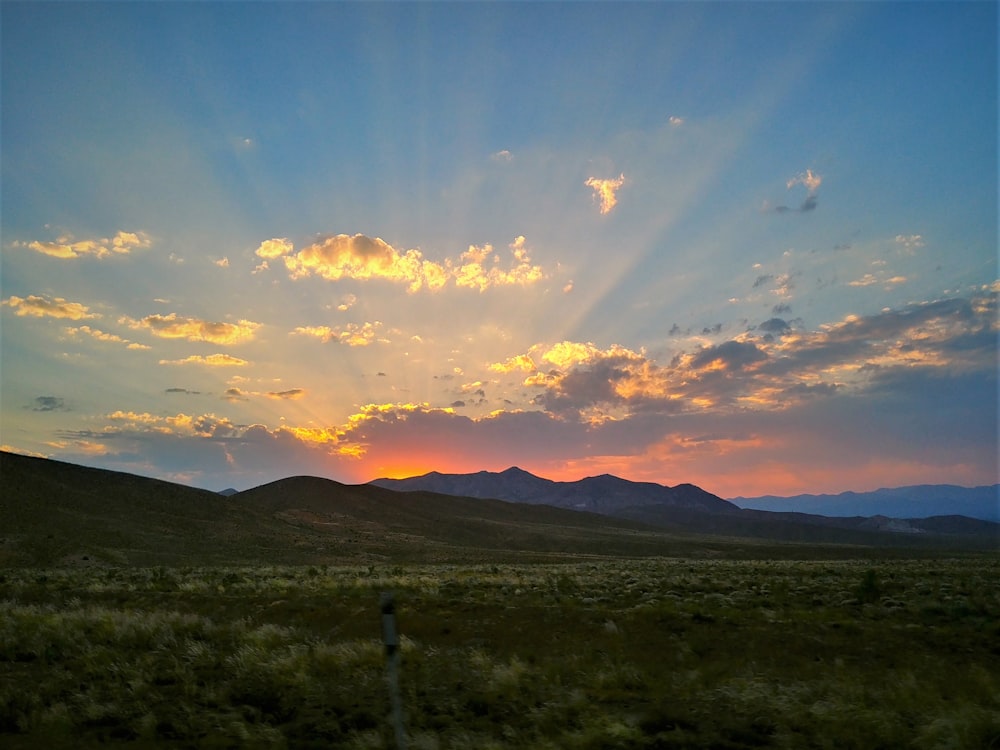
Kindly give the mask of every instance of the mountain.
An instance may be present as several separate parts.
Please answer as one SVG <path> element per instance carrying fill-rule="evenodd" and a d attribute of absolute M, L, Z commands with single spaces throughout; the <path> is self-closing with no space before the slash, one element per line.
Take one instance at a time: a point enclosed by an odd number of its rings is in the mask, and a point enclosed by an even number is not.
<path fill-rule="evenodd" d="M 957 516 L 900 523 L 897 519 L 833 518 L 803 514 L 742 510 L 689 484 L 670 488 L 604 476 L 568 483 L 548 482 L 520 470 L 507 470 L 491 492 L 488 472 L 473 487 L 496 497 L 500 486 L 532 496 L 531 504 L 420 491 L 399 492 L 370 484 L 348 485 L 316 477 L 291 477 L 228 496 L 155 479 L 0 451 L 0 567 L 68 565 L 164 565 L 355 564 L 422 562 L 521 562 L 645 556 L 698 557 L 844 557 L 898 550 L 903 554 L 997 549 L 999 525 Z M 604 515 L 541 504 L 542 490 L 566 503 L 603 509 Z"/>
<path fill-rule="evenodd" d="M 702 555 L 726 545 L 698 538 L 682 538 L 638 522 L 549 507 L 426 493 L 400 493 L 369 485 L 347 485 L 316 477 L 292 477 L 228 496 L 155 479 L 0 451 L 0 566 L 94 565 L 352 564 L 377 562 L 538 560 L 569 559 L 590 556 Z"/>
<path fill-rule="evenodd" d="M 984 486 L 969 488 L 951 485 L 918 485 L 895 488 L 885 488 L 870 492 L 846 492 L 835 495 L 815 495 L 807 494 L 788 497 L 765 496 L 749 498 L 741 497 L 732 498 L 731 502 L 742 508 L 769 511 L 792 511 L 829 516 L 866 516 L 881 515 L 893 518 L 923 518 L 958 515 L 987 521 L 1000 522 L 1000 485 Z"/>
<path fill-rule="evenodd" d="M 436 472 L 404 479 L 376 479 L 369 484 L 398 491 L 426 491 L 477 498 L 487 498 L 589 511 L 609 515 L 626 508 L 656 505 L 715 513 L 733 513 L 739 511 L 732 504 L 694 485 L 682 484 L 672 487 L 646 482 L 634 482 L 606 474 L 569 482 L 559 482 L 538 477 L 517 467 L 512 467 L 498 473 L 484 471 L 467 474 L 444 474 Z"/>
<path fill-rule="evenodd" d="M 377 479 L 370 484 L 403 492 L 425 491 L 479 498 L 490 498 L 581 510 L 634 521 L 682 534 L 706 534 L 728 538 L 757 539 L 799 543 L 845 544 L 895 546 L 940 544 L 944 538 L 961 539 L 961 543 L 989 548 L 1000 546 L 1000 524 L 952 515 L 940 518 L 892 518 L 871 513 L 839 518 L 802 512 L 790 505 L 779 511 L 743 509 L 692 484 L 682 484 L 672 487 L 646 482 L 634 482 L 605 474 L 571 482 L 559 482 L 534 476 L 516 466 L 498 473 L 484 471 L 468 474 L 444 474 L 436 472 L 404 479 Z"/>

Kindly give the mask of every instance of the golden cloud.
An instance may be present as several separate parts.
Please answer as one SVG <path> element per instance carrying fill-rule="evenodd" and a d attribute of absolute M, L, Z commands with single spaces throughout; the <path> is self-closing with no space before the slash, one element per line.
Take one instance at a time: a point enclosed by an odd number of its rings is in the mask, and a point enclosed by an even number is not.
<path fill-rule="evenodd" d="M 14 243 L 14 246 L 26 247 L 48 256 L 63 259 L 73 259 L 85 256 L 91 256 L 99 258 L 130 253 L 133 249 L 148 248 L 153 242 L 145 232 L 133 232 L 119 231 L 114 237 L 75 241 L 68 235 L 62 236 L 54 242 L 33 241 L 29 243 Z"/>
<path fill-rule="evenodd" d="M 246 360 L 226 354 L 218 353 L 206 356 L 193 355 L 183 359 L 175 360 L 159 360 L 159 364 L 164 365 L 176 365 L 199 364 L 216 367 L 244 366 L 250 363 Z"/>
<path fill-rule="evenodd" d="M 350 346 L 366 346 L 374 342 L 383 343 L 389 343 L 389 340 L 379 334 L 382 324 L 379 320 L 370 323 L 366 322 L 360 325 L 352 323 L 334 328 L 327 326 L 301 326 L 294 329 L 291 335 L 306 335 L 321 339 L 325 343 L 334 341 Z"/>
<path fill-rule="evenodd" d="M 379 279 L 406 285 L 411 294 L 425 289 L 435 291 L 442 289 L 452 280 L 457 286 L 484 290 L 491 287 L 519 285 L 525 286 L 546 278 L 542 268 L 531 263 L 524 236 L 518 236 L 509 246 L 514 260 L 507 268 L 503 268 L 491 245 L 471 246 L 455 260 L 447 259 L 442 263 L 427 260 L 419 249 L 399 251 L 381 239 L 358 234 L 351 236 L 340 234 L 310 245 L 296 253 L 291 242 L 285 239 L 272 239 L 261 244 L 255 254 L 265 259 L 257 270 L 264 270 L 269 259 L 282 258 L 292 279 L 299 279 L 314 275 L 333 281 L 344 279 L 366 280 Z"/>
<path fill-rule="evenodd" d="M 351 236 L 341 234 L 308 246 L 294 255 L 285 254 L 284 262 L 293 280 L 314 274 L 328 280 L 347 278 L 362 280 L 379 279 L 406 284 L 411 293 L 426 287 L 432 290 L 440 288 L 447 281 L 447 274 L 441 266 L 425 259 L 419 250 L 412 249 L 402 253 L 379 238 L 372 238 L 359 234 Z"/>
<path fill-rule="evenodd" d="M 266 259 L 274 259 L 293 252 L 294 248 L 293 243 L 284 238 L 274 238 L 276 239 L 267 240 L 262 243 L 255 252 L 259 257 Z"/>
<path fill-rule="evenodd" d="M 586 180 L 584 184 L 594 190 L 594 197 L 599 200 L 600 206 L 600 212 L 602 215 L 607 214 L 616 206 L 617 202 L 616 192 L 625 184 L 625 177 L 622 173 L 619 178 L 613 179 L 605 179 L 593 177 Z"/>
<path fill-rule="evenodd" d="M 507 359 L 503 362 L 490 364 L 488 369 L 500 373 L 507 373 L 515 371 L 532 372 L 537 368 L 530 355 L 522 354 Z"/>
<path fill-rule="evenodd" d="M 460 257 L 460 263 L 453 273 L 457 286 L 475 288 L 481 292 L 491 287 L 519 285 L 526 286 L 546 278 L 541 266 L 531 264 L 524 236 L 518 236 L 509 246 L 515 262 L 506 270 L 499 267 L 499 259 L 493 253 L 493 245 L 487 244 L 481 247 L 471 246 Z M 493 266 L 488 268 L 483 265 L 492 257 Z"/>
<path fill-rule="evenodd" d="M 66 334 L 73 337 L 76 337 L 82 334 L 87 335 L 102 342 L 117 343 L 125 344 L 127 349 L 140 350 L 150 350 L 149 346 L 130 341 L 116 334 L 105 332 L 101 330 L 92 328 L 87 325 L 73 327 L 68 327 L 64 329 Z"/>
<path fill-rule="evenodd" d="M 17 316 L 50 317 L 74 320 L 79 320 L 101 317 L 95 313 L 90 313 L 88 307 L 79 303 L 71 302 L 59 297 L 52 299 L 35 295 L 30 295 L 26 298 L 12 296 L 5 300 L 1 304 L 12 308 Z"/>
<path fill-rule="evenodd" d="M 206 342 L 224 346 L 237 344 L 252 340 L 255 332 L 262 324 L 242 319 L 236 323 L 216 322 L 177 316 L 175 312 L 167 315 L 151 315 L 139 320 L 124 318 L 119 321 L 135 329 L 146 329 L 158 337 L 173 339 L 184 339 L 195 342 Z"/>

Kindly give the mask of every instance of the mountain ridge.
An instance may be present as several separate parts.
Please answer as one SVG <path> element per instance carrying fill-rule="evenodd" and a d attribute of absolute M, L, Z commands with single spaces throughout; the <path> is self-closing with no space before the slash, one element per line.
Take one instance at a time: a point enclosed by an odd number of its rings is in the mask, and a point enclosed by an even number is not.
<path fill-rule="evenodd" d="M 1000 522 L 1000 484 L 966 487 L 950 484 L 923 484 L 880 489 L 864 492 L 848 491 L 835 494 L 802 494 L 791 496 L 766 495 L 754 497 L 735 497 L 728 500 L 741 508 L 777 512 L 801 512 L 839 517 L 883 515 L 894 518 L 926 518 L 938 516 L 959 515 L 986 521 Z"/>
<path fill-rule="evenodd" d="M 852 556 L 860 554 L 939 554 L 942 549 L 963 552 L 998 549 L 1000 525 L 962 517 L 897 522 L 890 519 L 834 519 L 804 514 L 743 510 L 694 486 L 683 486 L 678 500 L 672 489 L 648 483 L 637 485 L 610 475 L 561 484 L 519 471 L 506 473 L 509 485 L 535 492 L 535 503 L 517 503 L 498 498 L 459 496 L 421 490 L 401 492 L 369 484 L 349 485 L 321 477 L 292 476 L 229 495 L 142 476 L 0 451 L 0 566 L 96 565 L 342 564 L 415 562 L 568 560 L 598 557 L 695 557 Z M 554 488 L 577 505 L 591 493 L 607 493 L 595 511 L 555 507 L 537 501 L 539 489 Z M 480 490 L 497 496 L 497 486 L 485 486 L 497 476 L 486 471 L 479 476 Z M 726 508 L 725 513 L 708 510 L 699 503 Z"/>
<path fill-rule="evenodd" d="M 499 472 L 484 471 L 462 474 L 444 474 L 437 471 L 418 476 L 400 479 L 381 478 L 373 480 L 368 484 L 398 491 L 428 491 L 471 497 L 490 498 L 595 512 L 612 515 L 615 511 L 634 506 L 659 505 L 700 510 L 712 513 L 731 513 L 740 510 L 731 503 L 692 484 L 685 483 L 672 487 L 651 482 L 637 482 L 621 478 L 607 473 L 566 482 L 539 477 L 515 466 Z"/>

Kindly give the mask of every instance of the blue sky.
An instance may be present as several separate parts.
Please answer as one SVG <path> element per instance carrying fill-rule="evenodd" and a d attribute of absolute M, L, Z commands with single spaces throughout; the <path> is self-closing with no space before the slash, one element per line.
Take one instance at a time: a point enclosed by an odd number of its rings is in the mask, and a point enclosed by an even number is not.
<path fill-rule="evenodd" d="M 724 496 L 855 490 L 928 482 L 980 485 L 997 479 L 997 9 L 992 3 L 360 3 L 13 3 L 2 5 L 2 347 L 0 441 L 5 448 L 213 487 L 246 487 L 299 472 L 359 483 L 379 476 L 521 467 L 558 480 L 603 473 L 669 484 L 692 482 Z"/>

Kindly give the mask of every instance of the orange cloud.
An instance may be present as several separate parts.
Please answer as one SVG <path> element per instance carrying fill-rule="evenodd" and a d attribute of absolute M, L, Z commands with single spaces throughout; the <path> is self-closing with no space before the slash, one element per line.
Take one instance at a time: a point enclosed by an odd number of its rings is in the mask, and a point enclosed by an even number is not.
<path fill-rule="evenodd" d="M 79 303 L 67 301 L 59 297 L 52 299 L 35 295 L 30 295 L 26 298 L 12 296 L 0 303 L 13 309 L 17 316 L 50 317 L 74 320 L 97 318 L 102 316 L 95 313 L 90 313 L 88 307 Z"/>
<path fill-rule="evenodd" d="M 262 324 L 242 319 L 236 323 L 214 322 L 193 318 L 180 317 L 173 313 L 166 315 L 150 315 L 140 320 L 136 320 L 124 317 L 119 320 L 134 329 L 145 329 L 162 338 L 176 339 L 180 338 L 195 342 L 206 342 L 224 346 L 237 344 L 252 340 L 255 332 Z"/>
<path fill-rule="evenodd" d="M 625 184 L 625 177 L 622 173 L 617 179 L 604 179 L 593 177 L 586 180 L 584 184 L 594 190 L 594 197 L 599 200 L 601 215 L 607 214 L 616 206 L 617 202 L 616 192 Z"/>
<path fill-rule="evenodd" d="M 119 231 L 113 238 L 107 238 L 75 241 L 68 235 L 58 238 L 56 242 L 33 241 L 29 243 L 14 242 L 15 247 L 26 247 L 48 256 L 63 259 L 74 259 L 85 256 L 104 258 L 115 254 L 119 255 L 128 254 L 134 249 L 151 247 L 152 242 L 147 233 Z"/>

